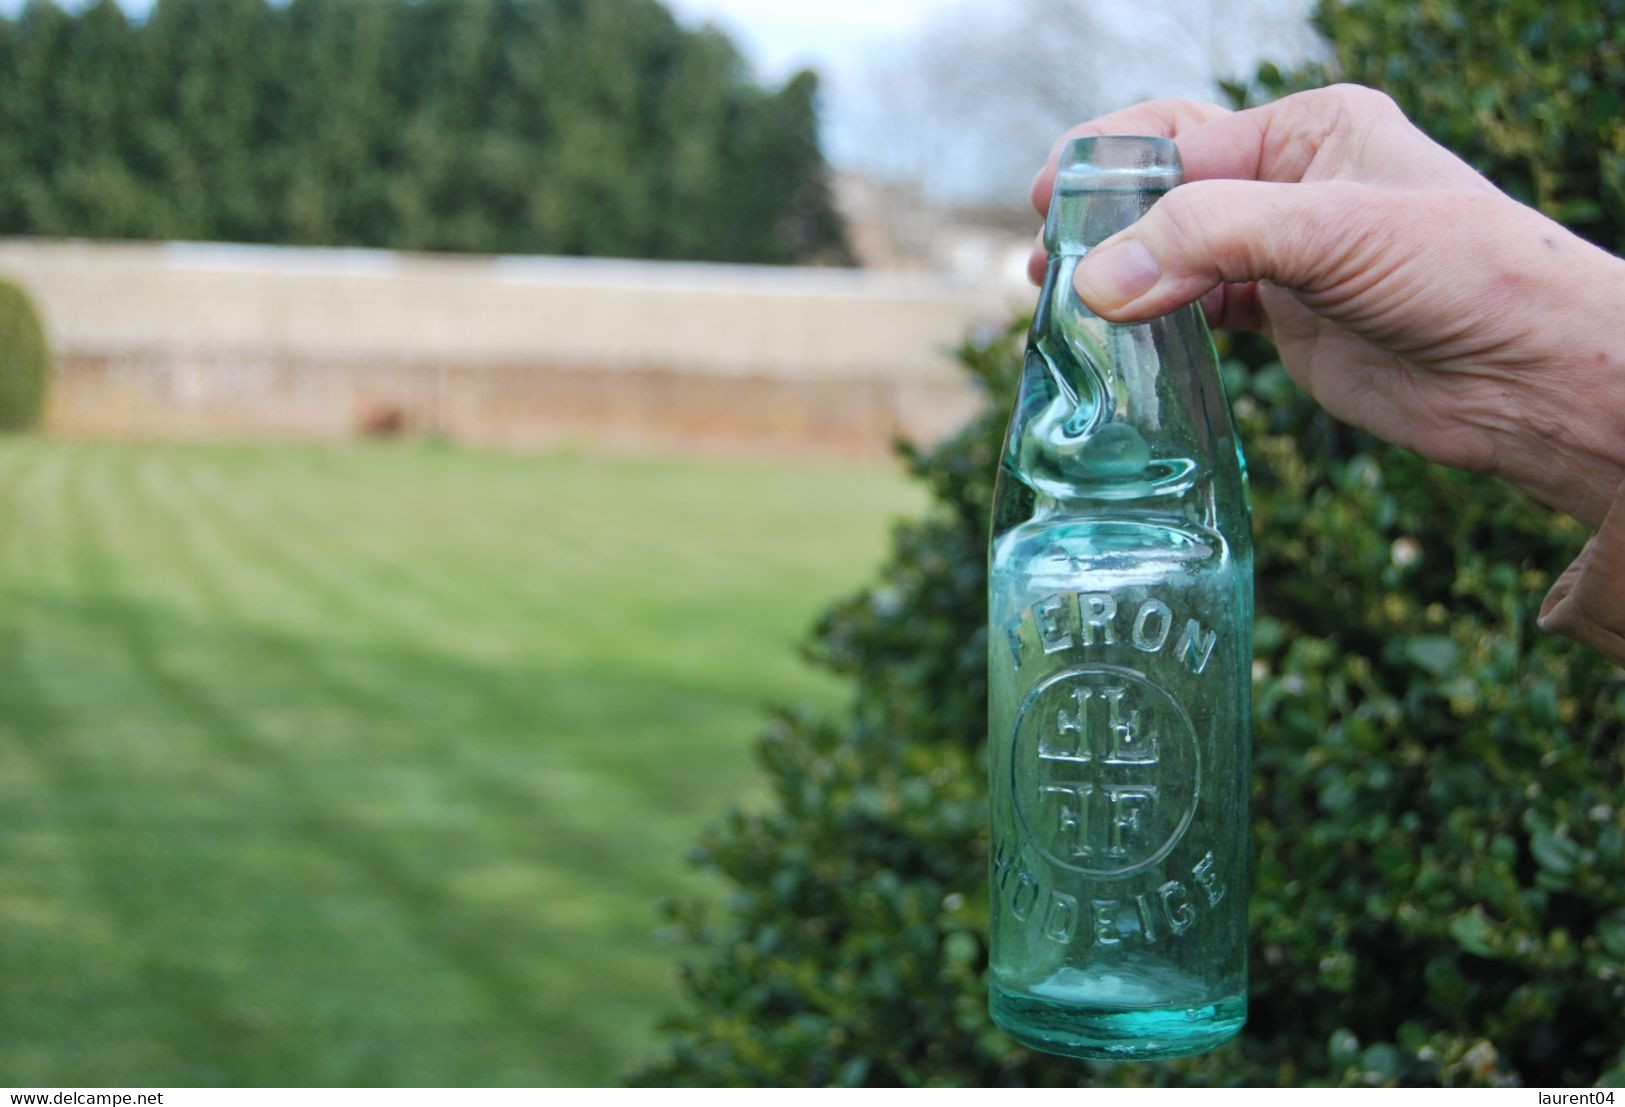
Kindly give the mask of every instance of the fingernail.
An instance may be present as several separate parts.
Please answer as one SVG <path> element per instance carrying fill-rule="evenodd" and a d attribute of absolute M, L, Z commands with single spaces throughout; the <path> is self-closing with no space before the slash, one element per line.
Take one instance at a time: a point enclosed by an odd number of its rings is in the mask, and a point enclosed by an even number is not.
<path fill-rule="evenodd" d="M 1123 305 L 1143 294 L 1155 285 L 1160 276 L 1158 264 L 1148 249 L 1137 239 L 1128 239 L 1105 249 L 1087 254 L 1077 266 L 1074 276 L 1074 286 L 1079 296 L 1089 303 L 1107 307 Z"/>

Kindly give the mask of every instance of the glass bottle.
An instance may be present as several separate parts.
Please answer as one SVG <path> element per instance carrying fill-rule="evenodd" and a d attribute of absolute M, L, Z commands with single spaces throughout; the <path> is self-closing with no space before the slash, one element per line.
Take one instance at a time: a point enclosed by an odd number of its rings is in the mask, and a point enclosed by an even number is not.
<path fill-rule="evenodd" d="M 1091 314 L 1073 291 L 1073 270 L 1087 250 L 1133 222 L 1182 177 L 1176 147 L 1163 138 L 1113 136 L 1075 140 L 1063 152 L 1045 230 L 1048 262 L 998 474 L 993 510 L 990 565 L 991 932 L 990 1007 L 995 1023 L 1031 1047 L 1072 1056 L 1123 1059 L 1167 1057 L 1204 1051 L 1237 1034 L 1246 1016 L 1252 570 L 1250 519 L 1242 460 L 1209 332 L 1198 305 L 1141 324 L 1111 324 Z"/>

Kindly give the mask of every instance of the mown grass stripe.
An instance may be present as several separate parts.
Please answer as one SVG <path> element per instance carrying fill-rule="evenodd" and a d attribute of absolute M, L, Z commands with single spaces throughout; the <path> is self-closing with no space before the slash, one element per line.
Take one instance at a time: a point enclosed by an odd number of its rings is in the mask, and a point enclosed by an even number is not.
<path fill-rule="evenodd" d="M 620 930 L 621 944 L 642 943 L 655 920 L 652 900 L 646 895 L 650 879 L 661 875 L 660 866 L 616 867 L 606 835 L 584 836 L 581 827 L 550 810 L 545 797 L 504 766 L 502 771 L 467 755 L 469 746 L 456 735 L 431 735 L 434 761 L 443 765 L 437 776 L 458 783 L 457 789 L 487 813 L 499 815 L 510 832 L 483 845 L 488 858 L 495 849 L 512 858 L 512 864 L 545 870 L 564 857 L 570 866 L 596 869 L 601 893 L 647 903 L 648 914 Z M 293 648 L 254 658 L 256 669 L 269 665 L 298 672 L 302 686 L 345 704 L 347 709 L 372 720 L 394 718 L 403 729 L 413 729 L 413 722 L 390 702 L 355 684 L 353 677 L 336 677 L 314 661 L 322 655 L 298 648 L 297 639 L 285 639 Z M 208 567 L 189 555 L 177 554 L 171 558 L 197 586 L 208 591 L 221 615 L 237 621 L 243 615 L 229 593 L 210 580 Z M 613 1038 L 619 1031 L 591 1014 L 572 1014 L 569 1027 L 547 1026 L 550 1039 L 556 1042 L 595 1032 Z M 276 551 L 274 514 L 254 512 L 252 518 L 271 522 L 270 533 L 238 535 L 237 550 L 282 560 L 286 551 Z M 487 711 L 541 715 L 544 705 L 494 689 L 481 693 Z M 312 579 L 289 558 L 275 578 L 285 584 L 296 578 L 308 587 Z M 547 931 L 558 927 L 543 925 L 538 932 L 511 935 L 506 944 L 511 947 L 517 942 L 548 943 Z M 444 674 L 445 658 L 422 658 L 426 680 Z M 554 943 L 559 960 L 571 959 L 571 945 L 580 948 L 581 941 L 566 944 Z M 192 509 L 190 515 L 220 521 L 220 512 Z M 183 533 L 178 520 L 165 519 L 164 533 Z M 651 988 L 646 969 L 634 975 L 645 992 Z M 636 1017 L 653 1020 L 654 1006 L 643 1004 Z M 604 1042 L 582 1042 L 582 1048 L 608 1052 Z M 273 636 L 256 637 L 257 649 L 278 642 Z M 670 994 L 669 981 L 655 982 L 656 994 Z M 511 962 L 524 953 L 523 949 L 509 948 L 503 951 Z M 334 599 L 350 603 L 350 593 L 335 590 Z M 392 655 L 389 662 L 398 670 L 401 658 Z M 229 560 L 218 555 L 212 562 Z"/>
<path fill-rule="evenodd" d="M 570 1035 L 568 1023 L 553 1025 L 540 1017 L 538 998 L 474 937 L 480 931 L 476 920 L 460 919 L 438 885 L 379 833 L 346 819 L 343 806 L 310 781 L 297 760 L 259 726 L 230 709 L 198 679 L 190 677 L 167 657 L 146 607 L 110 597 L 108 629 L 122 641 L 136 668 L 178 711 L 232 755 L 275 779 L 292 815 L 283 829 L 325 852 L 338 855 L 374 895 L 397 905 L 396 915 L 419 943 L 479 989 L 490 1009 L 482 1035 L 532 1040 L 543 1035 Z M 80 543 L 85 553 L 80 568 L 90 589 L 112 597 L 120 596 L 121 561 L 96 541 Z M 133 525 L 128 508 L 136 503 L 126 487 L 116 499 L 125 509 L 122 518 L 110 510 L 103 518 Z M 204 586 L 204 569 L 179 558 L 176 563 L 194 586 Z M 302 674 L 322 683 L 315 689 L 330 696 L 338 690 L 312 666 L 305 665 Z M 254 662 L 265 660 L 262 649 L 249 651 Z M 180 532 L 171 526 L 162 532 L 172 537 Z"/>
<path fill-rule="evenodd" d="M 36 698 L 55 718 L 29 735 L 48 748 L 6 761 L 33 802 L 30 823 L 64 828 L 0 859 L 0 906 L 13 888 L 55 914 L 87 920 L 51 962 L 14 961 L 21 979 L 0 990 L 42 998 L 29 1036 L 0 1033 L 0 1070 L 40 1084 L 77 1082 L 91 1049 L 118 1082 L 177 1083 L 201 1071 L 225 1083 L 458 1083 L 610 1080 L 637 1057 L 665 1000 L 670 962 L 646 943 L 659 897 L 697 886 L 676 860 L 701 824 L 750 786 L 745 744 L 759 725 L 758 700 L 808 695 L 826 685 L 793 668 L 791 640 L 818 602 L 862 578 L 880 545 L 879 481 L 819 469 L 490 455 L 402 446 L 351 448 L 88 446 L 25 442 L 0 462 L 37 468 L 0 520 L 17 525 L 0 540 L 1 663 L 18 656 Z M 152 955 L 185 968 L 162 995 L 140 968 Z M 225 1018 L 240 1037 L 215 1050 L 207 1027 Z M 57 481 L 80 481 L 76 523 Z M 44 934 L 25 919 L 14 934 Z"/>
<path fill-rule="evenodd" d="M 208 1082 L 212 1072 L 193 1066 L 185 1047 L 208 1033 L 230 1038 L 234 1022 L 213 1005 L 212 990 L 202 987 L 173 950 L 143 942 L 140 931 L 148 908 L 142 905 L 137 875 L 115 844 L 125 830 L 121 813 L 87 811 L 82 799 L 115 782 L 118 773 L 100 759 L 76 753 L 70 713 L 44 691 L 35 678 L 40 666 L 40 644 L 61 635 L 63 627 L 44 621 L 64 619 L 83 600 L 65 567 L 40 557 L 41 548 L 20 567 L 22 579 L 55 594 L 45 607 L 13 593 L 25 618 L 9 626 L 3 650 L 12 679 L 8 687 L 7 712 L 18 721 L 17 735 L 45 770 L 57 810 L 68 812 L 66 832 L 72 837 L 75 857 L 86 879 L 90 909 L 104 915 L 139 982 L 132 995 L 106 988 L 106 977 L 77 982 L 88 1020 L 78 1029 L 77 1054 L 79 1064 L 90 1067 L 110 1053 Z M 84 534 L 85 512 L 77 499 L 86 474 L 80 458 L 55 471 L 56 480 L 39 498 L 50 506 L 30 515 L 41 526 L 28 537 L 48 540 L 59 533 L 59 545 L 73 549 Z M 105 1038 L 121 1028 L 98 1017 L 96 1000 L 135 1003 L 144 1014 L 137 1035 L 147 1040 L 134 1046 Z M 164 996 L 168 1003 L 144 1003 L 147 996 Z M 102 995 L 84 994 L 92 986 Z"/>

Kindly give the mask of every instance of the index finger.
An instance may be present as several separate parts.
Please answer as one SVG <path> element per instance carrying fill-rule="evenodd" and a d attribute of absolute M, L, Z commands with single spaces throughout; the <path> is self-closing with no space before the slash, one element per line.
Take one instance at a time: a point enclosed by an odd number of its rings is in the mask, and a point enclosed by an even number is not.
<path fill-rule="evenodd" d="M 1066 144 L 1076 138 L 1105 135 L 1141 135 L 1171 138 L 1232 113 L 1216 104 L 1180 99 L 1166 99 L 1146 102 L 1099 117 L 1069 129 L 1052 146 L 1045 165 L 1033 182 L 1031 190 L 1031 202 L 1040 215 L 1046 215 L 1056 175 L 1060 153 Z"/>

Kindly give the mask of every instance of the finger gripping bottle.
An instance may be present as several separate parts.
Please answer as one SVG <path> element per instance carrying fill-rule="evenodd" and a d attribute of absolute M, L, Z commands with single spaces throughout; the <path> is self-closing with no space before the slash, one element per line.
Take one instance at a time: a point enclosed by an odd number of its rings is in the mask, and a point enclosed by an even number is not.
<path fill-rule="evenodd" d="M 1209 1049 L 1238 1033 L 1246 1014 L 1252 559 L 1244 467 L 1207 325 L 1196 305 L 1147 322 L 1117 325 L 1092 315 L 1073 291 L 1073 270 L 1086 251 L 1139 218 L 1182 174 L 1173 142 L 1145 136 L 1074 140 L 1063 153 L 1044 232 L 1049 258 L 998 474 L 992 519 L 989 587 L 991 831 L 990 1010 L 995 1023 L 1029 1046 L 1071 1056 L 1123 1059 L 1170 1057 Z"/>

